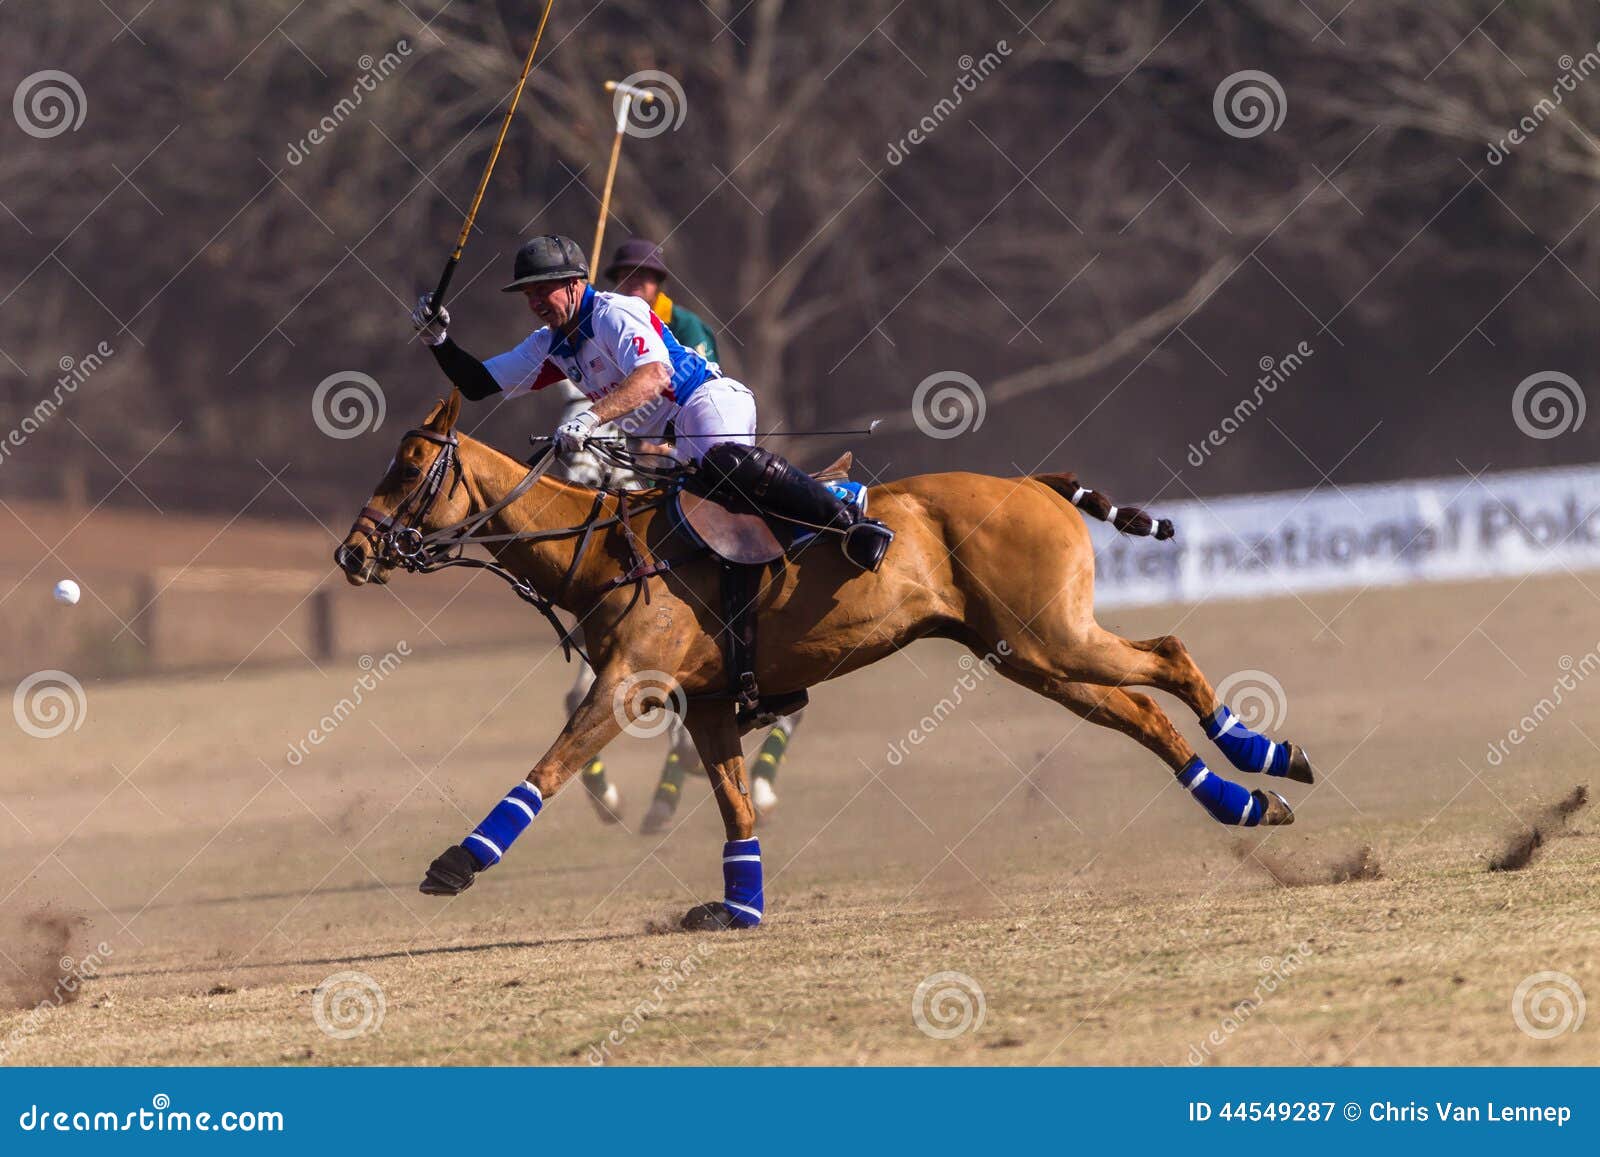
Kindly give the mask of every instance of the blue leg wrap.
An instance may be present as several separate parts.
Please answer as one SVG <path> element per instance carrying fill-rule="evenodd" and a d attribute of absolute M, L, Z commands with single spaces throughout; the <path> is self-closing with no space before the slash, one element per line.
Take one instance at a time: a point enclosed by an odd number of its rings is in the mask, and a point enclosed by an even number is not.
<path fill-rule="evenodd" d="M 1177 775 L 1177 779 L 1216 820 L 1224 824 L 1249 827 L 1258 825 L 1263 814 L 1249 790 L 1209 771 L 1197 755 Z"/>
<path fill-rule="evenodd" d="M 463 842 L 481 870 L 496 864 L 542 809 L 542 797 L 537 788 L 524 781 L 513 788 Z"/>
<path fill-rule="evenodd" d="M 1276 743 L 1250 730 L 1225 706 L 1219 706 L 1214 714 L 1205 720 L 1203 725 L 1206 732 L 1236 769 L 1247 772 L 1263 772 L 1272 776 L 1285 776 L 1289 770 L 1290 754 L 1288 745 Z"/>
<path fill-rule="evenodd" d="M 725 886 L 724 904 L 735 921 L 747 926 L 753 926 L 760 923 L 764 908 L 761 856 L 758 838 L 725 842 L 724 846 L 723 871 Z"/>

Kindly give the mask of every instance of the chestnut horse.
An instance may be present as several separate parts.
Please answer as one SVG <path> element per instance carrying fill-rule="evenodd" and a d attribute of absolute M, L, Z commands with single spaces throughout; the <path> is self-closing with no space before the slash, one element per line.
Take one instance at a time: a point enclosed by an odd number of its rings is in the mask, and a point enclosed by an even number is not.
<path fill-rule="evenodd" d="M 860 571 L 827 543 L 761 570 L 755 672 L 764 695 L 797 692 L 875 662 L 926 636 L 956 640 L 993 662 L 1000 673 L 1094 723 L 1122 732 L 1156 754 L 1219 822 L 1249 826 L 1291 823 L 1294 813 L 1278 792 L 1245 789 L 1208 770 L 1156 701 L 1130 687 L 1153 687 L 1182 700 L 1235 768 L 1311 783 L 1313 771 L 1303 749 L 1255 735 L 1227 710 L 1177 636 L 1127 640 L 1098 626 L 1093 613 L 1094 554 L 1080 507 L 1128 532 L 1170 537 L 1171 528 L 1058 474 L 1011 478 L 947 472 L 871 487 L 869 508 L 897 535 L 879 572 Z M 758 923 L 762 904 L 754 811 L 748 797 L 738 723 L 719 641 L 722 567 L 705 555 L 631 583 L 617 581 L 640 561 L 635 544 L 658 559 L 683 552 L 684 538 L 661 505 L 616 521 L 618 497 L 544 477 L 528 484 L 528 466 L 454 429 L 462 401 L 458 393 L 435 406 L 422 426 L 407 433 L 373 496 L 335 556 L 352 585 L 386 581 L 394 566 L 396 534 L 434 532 L 491 511 L 474 536 L 495 538 L 488 548 L 503 569 L 576 618 L 597 678 L 548 751 L 475 833 L 434 862 L 422 890 L 455 895 L 498 858 L 550 797 L 651 704 L 635 693 L 641 677 L 667 682 L 707 770 L 726 829 L 727 903 L 700 906 L 685 917 L 685 927 L 724 928 Z M 608 513 L 591 535 L 550 535 L 550 531 L 581 527 Z M 526 490 L 501 507 L 521 482 Z"/>

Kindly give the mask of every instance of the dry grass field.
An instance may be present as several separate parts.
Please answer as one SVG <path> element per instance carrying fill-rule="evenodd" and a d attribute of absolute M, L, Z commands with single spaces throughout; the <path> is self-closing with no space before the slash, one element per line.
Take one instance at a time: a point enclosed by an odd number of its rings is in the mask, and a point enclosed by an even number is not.
<path fill-rule="evenodd" d="M 569 670 L 545 646 L 413 653 L 297 763 L 288 754 L 363 674 L 356 661 L 86 683 L 80 727 L 44 740 L 8 725 L 0 742 L 0 970 L 10 998 L 0 1026 L 7 1064 L 349 1063 L 894 1064 L 1600 1064 L 1600 1025 L 1540 1040 L 1514 1023 L 1512 995 L 1524 978 L 1549 970 L 1600 996 L 1600 845 L 1591 811 L 1551 812 L 1600 762 L 1600 687 L 1582 682 L 1495 761 L 1487 753 L 1600 641 L 1594 581 L 1569 577 L 1108 614 L 1107 624 L 1135 638 L 1175 629 L 1213 679 L 1258 669 L 1282 684 L 1286 712 L 1276 734 L 1307 745 L 1322 775 L 1315 788 L 1289 784 L 1295 826 L 1243 833 L 1214 825 L 1140 747 L 990 676 L 898 765 L 888 751 L 961 682 L 958 649 L 934 642 L 819 689 L 778 781 L 782 807 L 763 828 L 769 923 L 752 933 L 698 936 L 670 930 L 683 909 L 720 894 L 720 826 L 703 781 L 690 781 L 677 826 L 662 838 L 600 825 L 576 784 L 555 800 L 507 860 L 464 896 L 445 902 L 415 892 L 425 865 L 523 774 L 558 726 Z M 967 1031 L 930 1036 L 912 1014 L 919 983 L 943 971 L 966 976 Z M 634 830 L 652 789 L 661 743 L 627 740 L 609 756 Z M 1490 863 L 1537 826 L 1542 842 L 1521 870 L 1490 872 Z M 931 1027 L 961 1028 L 962 1002 L 935 992 L 922 1009 Z M 59 977 L 102 946 L 94 977 L 57 1005 Z M 523 608 L 503 594 L 504 616 L 532 639 Z M 1191 719 L 1181 723 L 1214 767 L 1223 764 Z M 409 619 L 392 607 L 395 639 Z M 1560 1015 L 1546 998 L 1531 1015 Z"/>

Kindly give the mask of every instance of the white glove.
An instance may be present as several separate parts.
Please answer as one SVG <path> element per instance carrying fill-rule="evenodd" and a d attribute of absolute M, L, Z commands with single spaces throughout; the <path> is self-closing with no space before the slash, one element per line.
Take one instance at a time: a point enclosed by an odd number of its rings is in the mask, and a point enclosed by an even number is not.
<path fill-rule="evenodd" d="M 432 293 L 425 293 L 420 298 L 417 306 L 411 314 L 411 321 L 423 343 L 431 347 L 437 346 L 443 343 L 447 336 L 446 329 L 451 318 L 446 308 L 441 307 L 435 316 L 432 309 Z"/>
<path fill-rule="evenodd" d="M 565 421 L 555 430 L 553 440 L 557 454 L 562 455 L 574 453 L 582 449 L 585 443 L 599 422 L 592 410 L 586 410 Z"/>

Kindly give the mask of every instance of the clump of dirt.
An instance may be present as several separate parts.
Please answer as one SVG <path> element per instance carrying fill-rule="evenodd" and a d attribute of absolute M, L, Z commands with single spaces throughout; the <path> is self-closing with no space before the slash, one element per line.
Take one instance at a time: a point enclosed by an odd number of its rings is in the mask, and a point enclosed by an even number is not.
<path fill-rule="evenodd" d="M 329 825 L 339 837 L 355 836 L 358 822 L 363 819 L 375 797 L 375 793 L 365 792 L 358 792 L 342 809 L 339 814 L 330 821 Z M 369 823 L 363 825 L 363 829 L 370 827 Z"/>
<path fill-rule="evenodd" d="M 1341 884 L 1355 881 L 1380 879 L 1381 866 L 1373 848 L 1369 845 L 1323 857 L 1307 856 L 1298 853 L 1276 852 L 1240 841 L 1234 845 L 1240 859 L 1259 868 L 1281 886 L 1294 887 Z"/>
<path fill-rule="evenodd" d="M 1571 817 L 1588 805 L 1588 790 L 1586 785 L 1578 785 L 1560 800 L 1537 808 L 1530 826 L 1513 830 L 1504 839 L 1501 851 L 1489 859 L 1489 870 L 1493 872 L 1516 871 L 1527 867 L 1536 857 L 1549 840 L 1570 834 L 1569 825 Z"/>
<path fill-rule="evenodd" d="M 17 967 L 4 966 L 6 1003 L 11 1008 L 32 1008 L 47 1000 L 62 1004 L 75 1002 L 81 989 L 74 969 L 77 953 L 70 951 L 79 934 L 89 923 L 86 917 L 45 907 L 6 921 L 4 936 L 8 952 Z"/>

